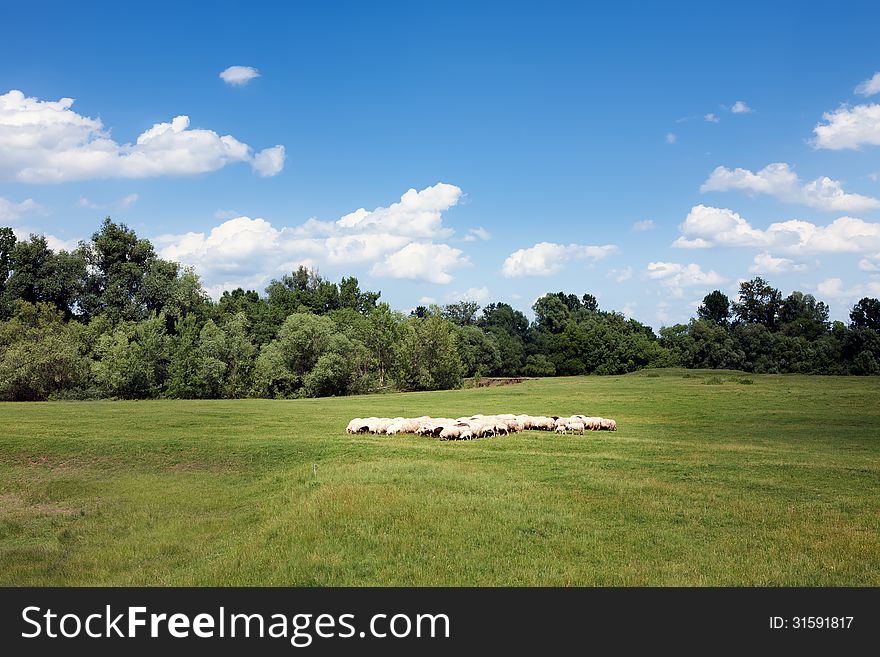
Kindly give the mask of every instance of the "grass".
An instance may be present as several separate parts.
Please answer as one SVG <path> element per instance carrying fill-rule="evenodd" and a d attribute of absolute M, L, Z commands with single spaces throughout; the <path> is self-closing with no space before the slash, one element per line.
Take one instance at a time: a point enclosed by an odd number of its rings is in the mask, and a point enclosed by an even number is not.
<path fill-rule="evenodd" d="M 65 402 L 0 404 L 0 585 L 880 585 L 880 378 L 749 375 L 750 385 L 736 385 L 744 373 L 654 370 L 620 377 L 587 377 L 528 380 L 518 385 L 451 391 L 289 401 L 244 400 L 230 401 Z M 541 432 L 463 442 L 440 442 L 418 437 L 347 436 L 343 430 L 350 416 L 457 415 L 476 412 L 581 413 L 617 418 L 621 430 L 563 437 Z M 725 385 L 703 385 L 717 378 Z"/>

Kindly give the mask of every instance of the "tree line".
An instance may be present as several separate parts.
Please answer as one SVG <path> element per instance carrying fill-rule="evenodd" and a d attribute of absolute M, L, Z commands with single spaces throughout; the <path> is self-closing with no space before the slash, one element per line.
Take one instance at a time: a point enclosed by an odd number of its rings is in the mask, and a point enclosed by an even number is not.
<path fill-rule="evenodd" d="M 864 298 L 853 308 L 848 325 L 828 321 L 828 305 L 798 291 L 786 297 L 760 277 L 741 284 L 737 301 L 716 290 L 707 296 L 690 323 L 661 328 L 658 336 L 651 327 L 599 307 L 595 296 L 549 292 L 534 303 L 534 321 L 504 302 L 481 306 L 469 301 L 417 308 L 408 314 L 393 311 L 376 292 L 362 290 L 355 276 L 334 283 L 303 267 L 270 283 L 262 294 L 241 288 L 224 292 L 217 302 L 209 298 L 194 271 L 158 257 L 152 244 L 125 225 L 106 218 L 92 237 L 71 251 L 51 249 L 42 235 L 19 241 L 10 228 L 0 228 L 0 400 L 172 398 L 311 397 L 395 390 L 432 390 L 459 387 L 467 377 L 620 374 L 648 367 L 730 368 L 756 372 L 791 372 L 837 374 L 880 374 L 880 300 Z"/>

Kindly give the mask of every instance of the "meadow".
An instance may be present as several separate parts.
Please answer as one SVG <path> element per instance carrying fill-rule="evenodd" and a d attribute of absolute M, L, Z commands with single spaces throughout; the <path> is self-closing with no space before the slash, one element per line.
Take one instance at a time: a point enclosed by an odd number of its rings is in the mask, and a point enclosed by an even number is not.
<path fill-rule="evenodd" d="M 623 376 L 532 379 L 516 385 L 446 391 L 295 400 L 0 403 L 0 585 L 771 585 L 880 585 L 880 378 L 772 375 L 670 369 L 643 371 Z M 346 435 L 345 425 L 352 416 L 451 416 L 503 412 L 564 415 L 579 413 L 616 418 L 619 431 L 560 436 L 541 432 L 447 443 L 415 436 Z"/>

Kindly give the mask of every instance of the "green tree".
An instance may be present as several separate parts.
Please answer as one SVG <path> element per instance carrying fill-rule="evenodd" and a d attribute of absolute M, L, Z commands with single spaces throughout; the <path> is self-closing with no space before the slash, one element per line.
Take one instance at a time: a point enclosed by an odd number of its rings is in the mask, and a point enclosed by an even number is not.
<path fill-rule="evenodd" d="M 463 373 L 463 365 L 459 354 L 455 331 L 452 324 L 440 316 L 438 312 L 432 312 L 425 318 L 411 317 L 403 322 L 401 339 L 397 342 L 396 357 L 397 383 L 400 388 L 406 390 L 431 390 L 456 388 L 460 386 Z"/>
<path fill-rule="evenodd" d="M 749 281 L 742 282 L 740 286 L 739 301 L 733 303 L 733 309 L 738 322 L 761 324 L 772 330 L 776 327 L 782 305 L 782 297 L 780 292 L 761 277 L 756 277 Z"/>
<path fill-rule="evenodd" d="M 113 396 L 129 399 L 158 397 L 163 390 L 170 356 L 170 340 L 167 334 L 165 317 L 161 314 L 139 322 L 124 321 L 99 338 L 95 351 L 98 359 L 94 366 L 96 380 L 104 391 Z"/>
<path fill-rule="evenodd" d="M 868 328 L 875 331 L 880 331 L 880 300 L 874 298 L 864 297 L 855 304 L 850 314 L 850 318 L 853 326 Z"/>
<path fill-rule="evenodd" d="M 135 232 L 122 223 L 115 223 L 107 216 L 99 230 L 93 234 L 90 242 L 82 244 L 82 252 L 89 269 L 80 303 L 81 310 L 87 318 L 104 312 L 114 323 L 125 320 L 137 321 L 149 316 L 144 301 L 144 278 L 156 259 L 155 251 L 149 240 L 138 238 Z"/>
<path fill-rule="evenodd" d="M 73 390 L 87 383 L 90 373 L 90 362 L 84 353 L 83 326 L 75 323 L 65 323 L 63 314 L 51 304 L 41 303 L 33 304 L 19 300 L 15 304 L 14 316 L 8 321 L 0 323 L 0 399 L 11 401 L 32 401 L 45 400 L 56 394 Z"/>
<path fill-rule="evenodd" d="M 464 376 L 483 376 L 498 373 L 501 367 L 501 354 L 494 334 L 485 332 L 476 326 L 457 326 L 457 341 L 459 353 L 463 366 Z"/>
<path fill-rule="evenodd" d="M 4 306 L 10 310 L 18 299 L 30 303 L 50 303 L 60 310 L 67 319 L 73 316 L 77 301 L 82 291 L 82 282 L 86 272 L 85 263 L 80 252 L 72 252 L 62 251 L 55 253 L 50 249 L 44 236 L 32 234 L 28 240 L 16 242 L 6 257 L 7 278 L 4 285 Z"/>
<path fill-rule="evenodd" d="M 713 322 L 718 325 L 725 326 L 727 325 L 731 315 L 730 302 L 729 298 L 719 290 L 715 290 L 704 297 L 702 304 L 697 308 L 697 314 L 699 319 Z"/>
<path fill-rule="evenodd" d="M 456 303 L 447 304 L 442 311 L 442 316 L 455 324 L 459 326 L 468 326 L 473 325 L 476 321 L 476 314 L 480 308 L 479 304 L 472 301 L 467 301 L 463 300 Z"/>

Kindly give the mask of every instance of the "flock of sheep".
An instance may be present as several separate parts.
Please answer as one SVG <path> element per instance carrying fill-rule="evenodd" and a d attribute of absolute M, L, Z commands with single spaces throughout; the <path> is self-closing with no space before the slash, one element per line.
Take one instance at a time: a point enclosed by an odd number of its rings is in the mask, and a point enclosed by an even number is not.
<path fill-rule="evenodd" d="M 469 417 L 451 418 L 433 418 L 426 416 L 415 418 L 382 418 L 374 417 L 353 419 L 349 422 L 346 431 L 351 434 L 369 433 L 390 435 L 408 433 L 438 438 L 442 440 L 465 440 L 490 436 L 507 435 L 525 430 L 538 430 L 553 431 L 558 434 L 569 432 L 582 434 L 587 430 L 606 430 L 615 431 L 617 427 L 616 421 L 612 419 L 579 415 L 565 417 L 500 414 L 498 415 L 474 415 Z"/>

